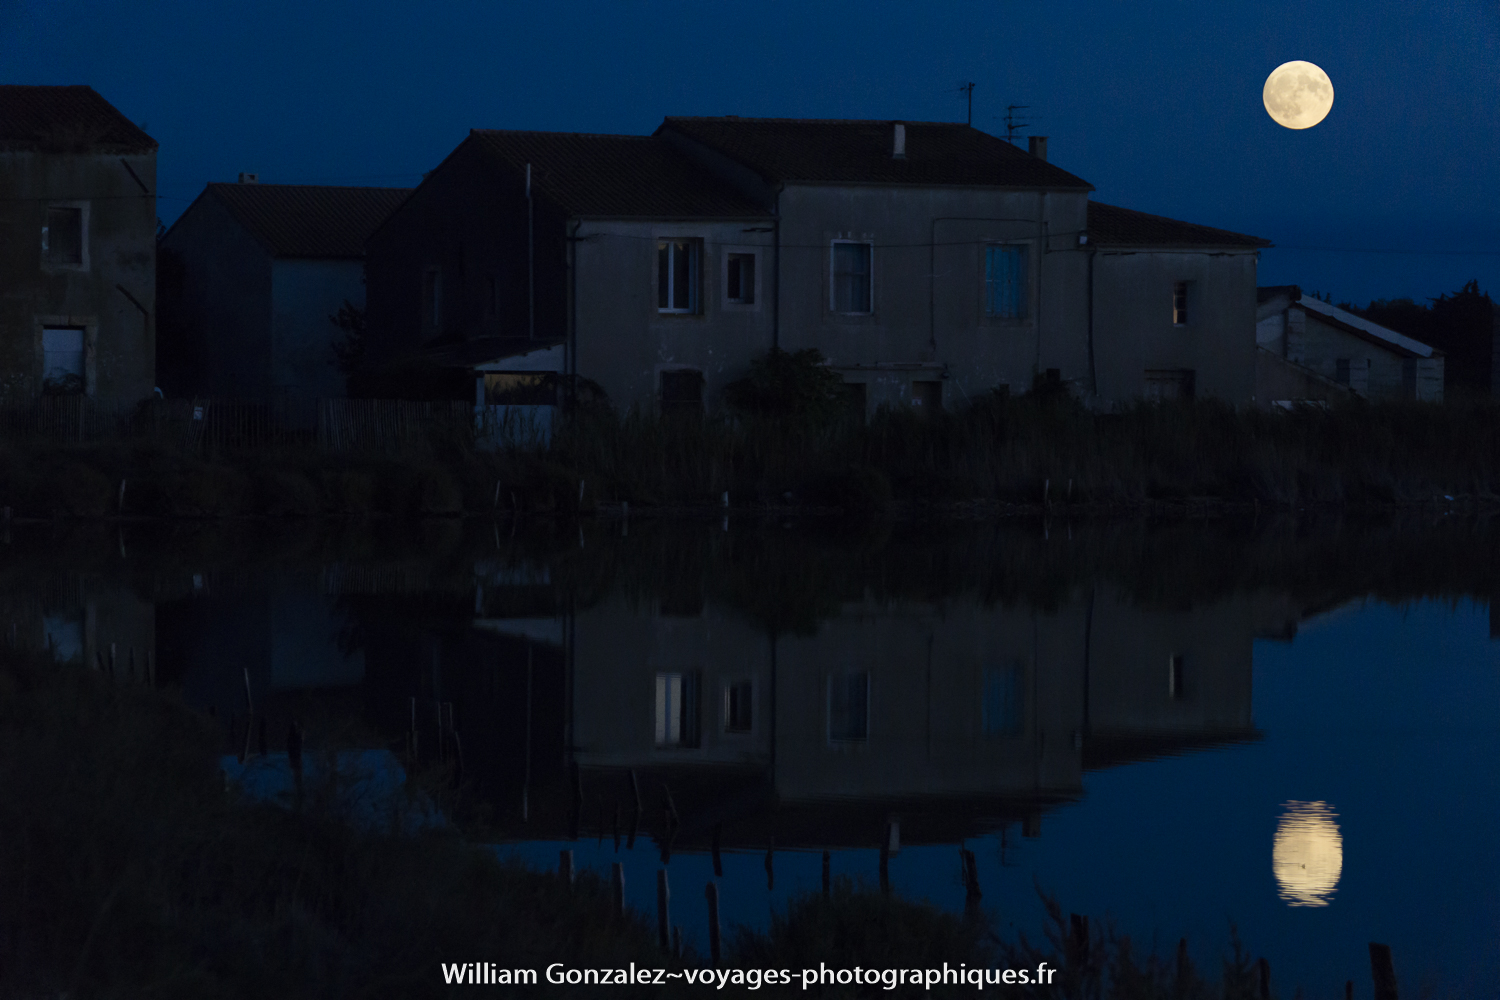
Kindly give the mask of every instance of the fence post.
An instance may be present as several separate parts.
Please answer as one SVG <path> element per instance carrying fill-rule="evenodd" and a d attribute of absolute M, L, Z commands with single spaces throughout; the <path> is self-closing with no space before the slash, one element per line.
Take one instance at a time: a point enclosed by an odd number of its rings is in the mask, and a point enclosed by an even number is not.
<path fill-rule="evenodd" d="M 658 927 L 659 944 L 662 950 L 667 953 L 670 949 L 670 892 L 668 874 L 667 869 L 658 869 L 657 888 Z"/>
<path fill-rule="evenodd" d="M 708 927 L 711 962 L 714 967 L 719 967 L 721 959 L 720 919 L 719 910 L 719 897 L 718 886 L 713 882 L 708 882 L 705 891 L 708 907 Z"/>

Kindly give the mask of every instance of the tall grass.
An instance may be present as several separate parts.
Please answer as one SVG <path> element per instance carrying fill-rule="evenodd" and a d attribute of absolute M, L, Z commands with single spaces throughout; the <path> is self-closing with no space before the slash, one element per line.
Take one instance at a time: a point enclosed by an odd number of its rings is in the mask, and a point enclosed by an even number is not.
<path fill-rule="evenodd" d="M 715 502 L 727 490 L 735 503 L 805 503 L 844 507 L 864 499 L 883 479 L 897 500 L 1120 503 L 1197 498 L 1282 505 L 1414 502 L 1445 494 L 1494 499 L 1500 465 L 1500 408 L 1490 404 L 1361 403 L 1273 412 L 1241 410 L 1210 400 L 1136 406 L 1109 414 L 1094 414 L 1067 400 L 994 395 L 954 412 L 924 417 L 911 411 L 883 408 L 866 425 L 723 416 L 692 420 L 590 410 L 578 413 L 562 427 L 553 447 L 553 458 L 600 485 L 605 497 L 641 504 L 696 505 Z"/>

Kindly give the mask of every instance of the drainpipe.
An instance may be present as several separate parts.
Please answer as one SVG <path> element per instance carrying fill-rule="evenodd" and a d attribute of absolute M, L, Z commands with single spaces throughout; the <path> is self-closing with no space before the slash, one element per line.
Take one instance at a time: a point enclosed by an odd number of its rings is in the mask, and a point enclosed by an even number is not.
<path fill-rule="evenodd" d="M 577 363 L 577 335 L 578 317 L 577 313 L 578 263 L 577 252 L 578 240 L 577 235 L 582 224 L 582 220 L 576 220 L 573 224 L 571 237 L 569 241 L 569 276 L 570 280 L 569 301 L 569 324 L 564 371 L 568 378 L 568 402 L 571 407 L 576 401 Z"/>
<path fill-rule="evenodd" d="M 532 194 L 532 164 L 528 162 L 525 166 L 525 194 L 527 202 L 528 262 L 528 340 L 535 340 L 535 299 L 534 276 L 534 206 Z"/>
<path fill-rule="evenodd" d="M 780 290 L 781 278 L 780 259 L 781 253 L 779 200 L 785 185 L 778 185 L 773 206 L 773 269 L 774 273 L 773 304 L 772 351 L 779 350 Z"/>
<path fill-rule="evenodd" d="M 1090 390 L 1096 404 L 1098 396 L 1094 341 L 1094 262 L 1097 251 L 1097 247 L 1093 245 L 1091 240 L 1088 258 L 1088 297 L 1087 306 L 1088 356 L 1090 379 Z"/>
<path fill-rule="evenodd" d="M 1044 284 L 1044 272 L 1043 263 L 1047 250 L 1047 231 L 1045 215 L 1046 203 L 1046 192 L 1039 192 L 1038 211 L 1039 243 L 1039 252 L 1037 256 L 1037 303 L 1035 312 L 1036 332 L 1036 358 L 1033 371 L 1034 378 L 1041 373 L 1043 304 Z"/>

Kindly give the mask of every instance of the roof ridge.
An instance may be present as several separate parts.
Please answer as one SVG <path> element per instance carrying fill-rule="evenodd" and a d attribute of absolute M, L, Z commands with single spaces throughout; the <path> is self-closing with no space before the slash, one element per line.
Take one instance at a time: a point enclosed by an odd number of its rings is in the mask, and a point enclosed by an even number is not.
<path fill-rule="evenodd" d="M 398 186 L 358 185 L 303 184 L 291 183 L 244 183 L 229 181 L 208 181 L 207 187 L 220 188 L 276 190 L 293 189 L 355 191 L 412 191 L 413 187 Z"/>
<path fill-rule="evenodd" d="M 975 128 L 971 124 L 953 122 L 895 118 L 860 118 L 856 119 L 826 118 L 790 118 L 725 115 L 719 116 L 670 116 L 664 116 L 664 121 L 718 121 L 759 122 L 785 124 L 794 123 L 817 124 L 885 124 L 926 125 L 959 128 Z"/>
<path fill-rule="evenodd" d="M 656 140 L 657 136 L 651 135 L 628 134 L 622 133 L 598 133 L 540 130 L 470 128 L 470 134 L 486 136 L 491 135 L 526 135 L 549 136 L 566 136 L 584 138 L 631 139 L 650 140 Z"/>

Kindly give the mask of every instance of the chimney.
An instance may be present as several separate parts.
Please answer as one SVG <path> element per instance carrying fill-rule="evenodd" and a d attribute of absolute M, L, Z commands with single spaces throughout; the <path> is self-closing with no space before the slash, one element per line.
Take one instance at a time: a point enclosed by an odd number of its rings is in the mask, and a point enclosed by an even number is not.
<path fill-rule="evenodd" d="M 243 184 L 258 184 L 258 174 L 252 173 L 241 172 L 238 177 L 238 183 Z"/>
<path fill-rule="evenodd" d="M 1048 140 L 1046 136 L 1029 136 L 1029 153 L 1033 156 L 1043 161 L 1047 161 L 1047 142 Z"/>
<path fill-rule="evenodd" d="M 894 124 L 893 158 L 898 159 L 902 159 L 906 158 L 906 129 L 904 124 L 899 122 Z"/>

